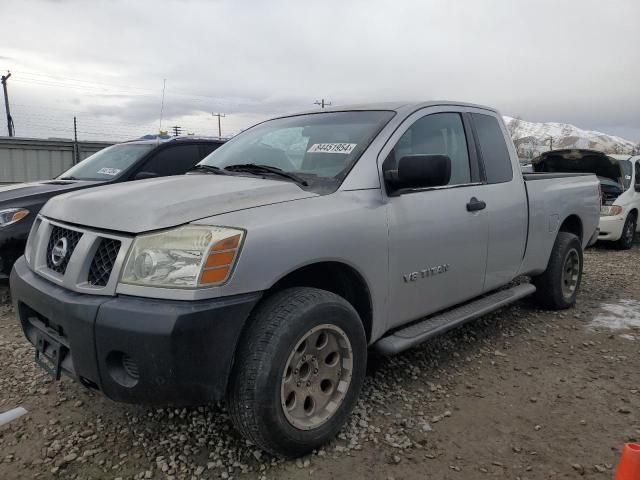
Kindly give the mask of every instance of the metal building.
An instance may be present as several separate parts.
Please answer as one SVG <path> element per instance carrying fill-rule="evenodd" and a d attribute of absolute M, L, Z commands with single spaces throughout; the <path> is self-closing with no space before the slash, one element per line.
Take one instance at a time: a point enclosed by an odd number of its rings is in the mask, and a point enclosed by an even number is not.
<path fill-rule="evenodd" d="M 0 183 L 25 182 L 52 178 L 71 167 L 74 163 L 74 151 L 75 145 L 72 140 L 40 139 L 9 137 L 0 137 Z M 112 142 L 83 141 L 77 143 L 78 157 L 81 160 L 102 149 L 113 144 Z"/>

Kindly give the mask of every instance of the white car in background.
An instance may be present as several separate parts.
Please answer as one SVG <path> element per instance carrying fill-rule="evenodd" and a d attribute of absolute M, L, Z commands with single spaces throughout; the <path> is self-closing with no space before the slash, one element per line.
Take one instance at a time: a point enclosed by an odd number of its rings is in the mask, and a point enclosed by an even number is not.
<path fill-rule="evenodd" d="M 559 172 L 583 172 L 596 174 L 599 178 L 602 195 L 602 202 L 599 226 L 598 240 L 613 242 L 616 248 L 623 249 L 631 249 L 635 232 L 638 231 L 638 215 L 640 211 L 640 155 L 635 156 L 627 155 L 607 155 L 599 151 L 583 149 L 549 150 L 532 161 L 533 171 L 550 173 Z"/>
<path fill-rule="evenodd" d="M 618 162 L 623 173 L 622 182 L 622 193 L 614 199 L 606 200 L 601 209 L 601 215 L 599 225 L 600 230 L 598 240 L 615 241 L 618 248 L 625 249 L 631 248 L 635 232 L 638 231 L 638 213 L 640 209 L 640 156 L 620 155 L 609 155 Z"/>

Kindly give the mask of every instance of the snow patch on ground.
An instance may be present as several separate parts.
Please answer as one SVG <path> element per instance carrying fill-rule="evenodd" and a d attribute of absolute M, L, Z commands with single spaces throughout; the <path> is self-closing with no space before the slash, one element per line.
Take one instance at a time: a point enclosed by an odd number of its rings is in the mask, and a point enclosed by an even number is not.
<path fill-rule="evenodd" d="M 589 329 L 607 329 L 612 331 L 631 330 L 635 330 L 638 332 L 626 333 L 619 335 L 623 338 L 630 340 L 640 340 L 640 301 L 632 299 L 621 299 L 618 303 L 612 304 L 605 303 L 600 306 L 604 312 L 595 316 L 589 325 Z"/>

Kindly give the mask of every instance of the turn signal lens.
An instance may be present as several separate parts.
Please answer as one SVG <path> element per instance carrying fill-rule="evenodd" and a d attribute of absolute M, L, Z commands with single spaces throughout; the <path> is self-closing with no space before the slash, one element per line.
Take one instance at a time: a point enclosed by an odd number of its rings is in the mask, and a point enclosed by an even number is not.
<path fill-rule="evenodd" d="M 212 250 L 217 251 L 228 250 L 237 248 L 240 242 L 241 234 L 236 235 L 220 241 L 213 246 Z"/>
<path fill-rule="evenodd" d="M 211 247 L 210 251 L 205 263 L 204 268 L 200 276 L 199 284 L 217 284 L 225 282 L 230 274 L 242 237 L 241 233 L 236 235 L 220 240 Z"/>
<path fill-rule="evenodd" d="M 211 253 L 208 257 L 205 268 L 214 267 L 226 266 L 231 264 L 233 260 L 234 254 L 235 256 L 235 251 L 230 251 L 226 252 L 216 253 Z"/>
<path fill-rule="evenodd" d="M 219 268 L 204 270 L 201 276 L 200 283 L 202 284 L 219 283 L 225 281 L 229 273 L 229 267 L 222 267 L 224 268 Z"/>

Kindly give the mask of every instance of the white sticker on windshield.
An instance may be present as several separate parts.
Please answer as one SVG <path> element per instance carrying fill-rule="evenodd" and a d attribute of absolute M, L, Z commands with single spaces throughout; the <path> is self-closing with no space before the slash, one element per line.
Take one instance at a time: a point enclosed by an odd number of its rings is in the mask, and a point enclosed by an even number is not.
<path fill-rule="evenodd" d="M 107 168 L 105 167 L 100 169 L 97 173 L 112 176 L 114 176 L 121 172 L 121 169 L 113 168 Z"/>
<path fill-rule="evenodd" d="M 350 154 L 357 145 L 358 144 L 352 143 L 317 143 L 319 144 L 314 144 L 306 151 L 309 153 L 329 153 Z"/>
<path fill-rule="evenodd" d="M 626 175 L 625 178 L 627 180 L 631 180 L 631 176 L 630 175 Z"/>

